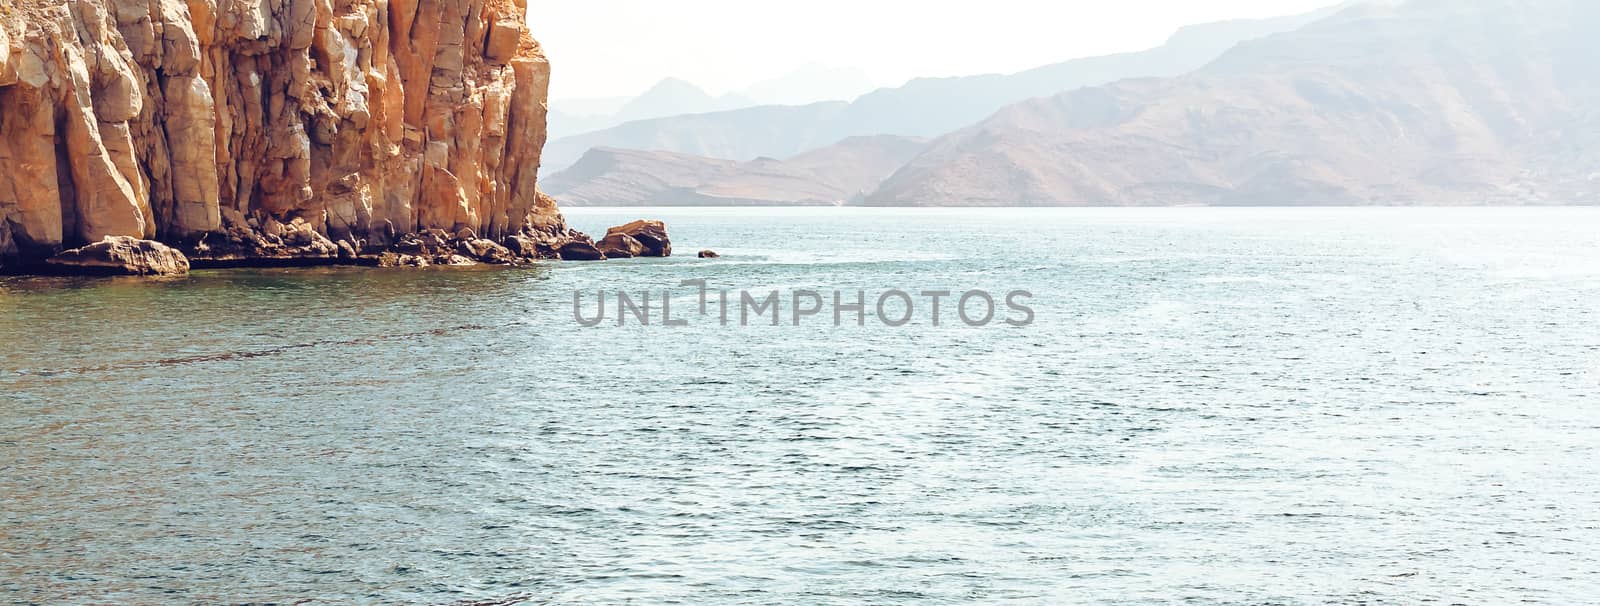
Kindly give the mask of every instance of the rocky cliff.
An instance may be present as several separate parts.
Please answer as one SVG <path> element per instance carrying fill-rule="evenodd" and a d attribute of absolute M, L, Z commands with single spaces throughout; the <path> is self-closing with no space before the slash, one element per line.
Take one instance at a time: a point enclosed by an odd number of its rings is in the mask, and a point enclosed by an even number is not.
<path fill-rule="evenodd" d="M 549 65 L 525 24 L 525 0 L 5 0 L 0 3 L 0 266 L 31 263 L 64 249 L 118 235 L 171 242 L 195 256 L 330 256 L 344 250 L 371 252 L 397 243 L 407 234 L 435 230 L 497 240 L 515 236 L 556 244 L 570 236 L 553 201 L 536 193 L 536 179 L 545 138 Z"/>

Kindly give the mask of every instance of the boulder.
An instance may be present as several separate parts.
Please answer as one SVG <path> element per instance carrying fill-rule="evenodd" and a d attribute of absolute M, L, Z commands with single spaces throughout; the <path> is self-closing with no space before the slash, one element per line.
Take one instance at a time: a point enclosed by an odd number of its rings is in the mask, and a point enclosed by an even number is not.
<path fill-rule="evenodd" d="M 487 239 L 460 240 L 457 248 L 460 254 L 486 263 L 503 264 L 514 263 L 515 255 L 507 248 Z"/>
<path fill-rule="evenodd" d="M 416 234 L 406 234 L 393 244 L 391 248 L 395 251 L 406 254 L 417 255 L 422 254 L 426 251 L 427 246 L 420 235 Z"/>
<path fill-rule="evenodd" d="M 538 258 L 540 250 L 537 243 L 534 239 L 518 234 L 507 235 L 501 245 L 514 255 L 521 258 Z"/>
<path fill-rule="evenodd" d="M 722 256 L 720 254 L 712 250 L 707 249 L 699 251 L 698 257 L 702 259 L 712 259 L 719 258 Z"/>
<path fill-rule="evenodd" d="M 620 226 L 610 228 L 607 233 L 607 239 L 616 234 L 626 235 L 638 241 L 643 246 L 644 252 L 636 256 L 657 257 L 671 257 L 671 245 L 665 224 L 661 221 L 647 220 L 639 220 Z"/>
<path fill-rule="evenodd" d="M 415 255 L 386 252 L 380 255 L 378 259 L 378 266 L 387 268 L 400 267 L 427 267 L 432 263 L 425 257 Z"/>
<path fill-rule="evenodd" d="M 186 275 L 190 268 L 189 260 L 182 252 L 157 242 L 125 236 L 108 236 L 99 242 L 83 247 L 66 251 L 48 259 L 46 263 L 53 268 L 70 273 L 97 275 L 156 275 L 167 276 Z"/>
<path fill-rule="evenodd" d="M 582 240 L 575 240 L 562 245 L 558 252 L 559 256 L 562 260 L 577 261 L 596 261 L 605 260 L 606 256 L 590 242 Z"/>
<path fill-rule="evenodd" d="M 442 249 L 447 248 L 451 237 L 443 229 L 430 229 L 418 234 L 419 238 L 425 247 L 429 247 L 435 249 Z"/>
<path fill-rule="evenodd" d="M 249 218 L 244 215 L 241 211 L 231 207 L 221 207 L 220 212 L 224 227 L 233 228 L 249 228 Z"/>
<path fill-rule="evenodd" d="M 635 238 L 621 233 L 610 233 L 597 244 L 596 248 L 609 259 L 641 257 L 645 252 L 645 246 Z"/>

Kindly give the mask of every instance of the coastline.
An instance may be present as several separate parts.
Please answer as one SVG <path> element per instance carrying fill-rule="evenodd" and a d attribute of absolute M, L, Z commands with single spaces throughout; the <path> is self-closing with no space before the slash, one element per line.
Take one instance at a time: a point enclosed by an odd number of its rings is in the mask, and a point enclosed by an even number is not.
<path fill-rule="evenodd" d="M 191 269 L 286 268 L 342 266 L 384 268 L 421 268 L 435 266 L 523 266 L 550 261 L 600 261 L 641 257 L 670 257 L 673 251 L 665 222 L 638 220 L 610 228 L 599 243 L 585 233 L 562 226 L 541 232 L 527 230 L 496 240 L 478 237 L 467 227 L 452 235 L 437 229 L 402 235 L 393 244 L 375 245 L 342 239 L 337 244 L 300 222 L 301 229 L 282 236 L 265 236 L 251 229 L 233 229 L 216 244 L 208 243 L 210 234 L 195 241 L 177 243 L 109 237 L 97 243 L 0 267 L 0 276 L 61 276 L 184 275 Z"/>

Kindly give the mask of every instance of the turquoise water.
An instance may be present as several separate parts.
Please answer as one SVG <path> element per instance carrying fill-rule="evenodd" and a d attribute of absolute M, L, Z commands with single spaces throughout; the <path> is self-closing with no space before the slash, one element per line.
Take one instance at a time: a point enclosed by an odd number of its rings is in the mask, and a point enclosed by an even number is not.
<path fill-rule="evenodd" d="M 1600 592 L 1600 209 L 696 210 L 582 209 L 569 216 L 590 232 L 645 215 L 670 222 L 677 258 L 508 269 L 206 271 L 169 281 L 4 278 L 0 294 L 0 602 L 41 603 L 1034 604 L 1596 603 Z M 674 287 L 691 278 L 736 291 L 1030 290 L 1035 323 L 974 328 L 918 313 L 906 328 L 817 322 L 727 326 L 698 315 L 694 290 Z M 573 293 L 671 290 L 686 327 L 576 324 Z M 692 258 L 703 247 L 725 254 L 719 261 Z"/>

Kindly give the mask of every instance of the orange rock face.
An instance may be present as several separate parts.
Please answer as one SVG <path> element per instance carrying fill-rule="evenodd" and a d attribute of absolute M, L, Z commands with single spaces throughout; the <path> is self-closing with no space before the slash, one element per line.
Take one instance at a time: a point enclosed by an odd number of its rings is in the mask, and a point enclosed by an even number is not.
<path fill-rule="evenodd" d="M 394 244 L 404 235 L 434 228 L 497 240 L 517 235 L 558 242 L 568 233 L 554 202 L 535 190 L 546 121 L 549 65 L 525 26 L 525 0 L 6 0 L 0 3 L 0 257 L 14 264 L 115 235 L 186 245 L 246 232 L 265 233 L 269 226 L 305 224 L 332 242 L 349 242 L 358 251 Z"/>

